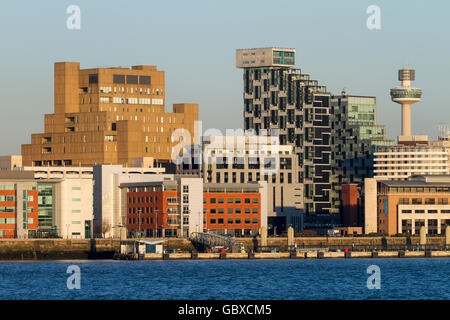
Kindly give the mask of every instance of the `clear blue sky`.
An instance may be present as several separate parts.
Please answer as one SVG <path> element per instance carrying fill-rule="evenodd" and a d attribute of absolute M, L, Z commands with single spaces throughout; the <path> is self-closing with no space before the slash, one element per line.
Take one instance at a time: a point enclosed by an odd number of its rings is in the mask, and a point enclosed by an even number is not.
<path fill-rule="evenodd" d="M 30 134 L 43 132 L 43 115 L 53 112 L 53 62 L 58 61 L 79 61 L 82 68 L 101 66 L 129 66 L 137 64 L 153 64 L 166 72 L 166 109 L 170 111 L 174 102 L 195 102 L 200 104 L 200 115 L 204 128 L 241 128 L 243 124 L 242 113 L 242 70 L 235 69 L 235 49 L 240 48 L 275 46 L 297 48 L 297 66 L 327 87 L 331 93 L 339 94 L 344 86 L 349 94 L 377 96 L 377 122 L 387 125 L 388 138 L 394 138 L 400 134 L 400 106 L 390 102 L 389 89 L 397 84 L 397 69 L 406 64 L 416 69 L 416 80 L 414 85 L 423 89 L 423 100 L 412 107 L 413 134 L 426 134 L 436 138 L 438 123 L 450 123 L 448 79 L 450 72 L 450 1 L 367 1 L 363 0 L 323 1 L 252 1 L 248 0 L 160 1 L 17 1 L 3 2 L 0 11 L 0 109 L 0 154 L 20 154 L 20 144 L 30 142 Z M 66 28 L 66 9 L 71 3 L 81 7 L 81 30 L 74 31 Z M 381 30 L 368 30 L 366 8 L 373 3 L 381 8 Z"/>

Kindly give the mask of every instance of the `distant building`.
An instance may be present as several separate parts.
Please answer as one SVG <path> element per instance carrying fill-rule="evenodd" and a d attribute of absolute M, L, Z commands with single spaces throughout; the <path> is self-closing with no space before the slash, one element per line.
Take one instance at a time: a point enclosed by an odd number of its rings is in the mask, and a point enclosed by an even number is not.
<path fill-rule="evenodd" d="M 166 165 L 171 162 L 173 147 L 178 141 L 172 141 L 172 132 L 177 129 L 187 129 L 191 137 L 191 143 L 195 142 L 194 122 L 198 119 L 198 105 L 189 103 L 175 104 L 172 113 L 165 113 L 165 83 L 164 72 L 157 70 L 156 66 L 134 66 L 130 68 L 103 68 L 81 69 L 78 62 L 59 62 L 54 64 L 54 113 L 45 115 L 45 124 L 44 133 L 31 135 L 31 144 L 22 145 L 23 166 L 91 166 L 99 164 L 118 164 L 129 167 L 135 158 L 153 158 L 154 162 Z"/>
<path fill-rule="evenodd" d="M 126 196 L 126 224 L 129 237 L 136 237 L 140 235 L 147 237 L 187 237 L 193 232 L 209 232 L 221 234 L 229 234 L 233 236 L 255 235 L 259 233 L 262 226 L 267 227 L 267 209 L 265 205 L 266 190 L 265 182 L 249 184 L 227 184 L 203 183 L 202 178 L 184 177 L 178 177 L 173 180 L 156 182 L 126 183 L 121 183 L 122 194 Z"/>
<path fill-rule="evenodd" d="M 296 181 L 303 186 L 303 198 L 305 219 L 309 217 L 308 228 L 315 229 L 322 229 L 326 233 L 327 222 L 314 222 L 320 214 L 323 218 L 331 213 L 339 213 L 332 208 L 331 197 L 332 188 L 331 183 L 332 165 L 331 154 L 331 124 L 330 120 L 331 104 L 331 96 L 326 90 L 326 86 L 320 86 L 317 80 L 312 80 L 309 75 L 302 73 L 300 69 L 295 69 L 295 49 L 277 48 L 267 48 L 245 49 L 236 50 L 236 68 L 243 68 L 243 77 L 244 127 L 245 131 L 254 130 L 258 135 L 264 130 L 270 135 L 278 136 L 280 145 L 289 145 L 293 147 L 293 153 L 297 155 L 298 167 Z"/>
<path fill-rule="evenodd" d="M 10 155 L 6 156 L 0 156 L 0 170 L 12 170 L 15 168 L 22 167 L 22 156 L 20 155 Z"/>
<path fill-rule="evenodd" d="M 93 183 L 92 178 L 84 178 L 74 177 L 42 179 L 37 177 L 33 171 L 17 170 L 13 171 L 0 171 L 0 218 L 5 219 L 3 225 L 0 221 L 0 237 L 13 238 L 32 238 L 51 237 L 74 238 L 91 238 L 93 214 L 92 215 Z"/>
<path fill-rule="evenodd" d="M 363 205 L 358 185 L 354 184 L 342 184 L 341 197 L 342 206 L 341 217 L 342 225 L 346 227 L 359 227 L 363 225 Z"/>
<path fill-rule="evenodd" d="M 0 238 L 28 238 L 33 236 L 38 230 L 38 198 L 37 183 L 32 172 L 0 171 Z"/>
<path fill-rule="evenodd" d="M 377 232 L 392 235 L 399 233 L 408 234 L 419 234 L 420 228 L 424 226 L 428 234 L 444 234 L 446 226 L 450 225 L 450 175 L 423 175 L 421 176 L 414 176 L 406 180 L 377 180 L 373 178 L 366 179 L 365 184 L 365 233 Z"/>
<path fill-rule="evenodd" d="M 362 184 L 365 178 L 370 178 L 374 176 L 374 154 L 381 147 L 393 146 L 395 142 L 391 140 L 386 140 L 386 126 L 376 124 L 376 98 L 369 96 L 361 96 L 349 95 L 342 91 L 342 95 L 332 97 L 332 110 L 331 114 L 332 132 L 331 138 L 333 171 L 333 189 L 332 198 L 334 207 L 339 208 L 341 213 L 346 210 L 343 206 L 342 199 L 342 186 L 345 184 Z"/>
<path fill-rule="evenodd" d="M 414 175 L 445 175 L 450 174 L 449 169 L 449 153 L 446 148 L 437 146 L 431 146 L 427 144 L 418 144 L 416 145 L 403 145 L 381 148 L 375 153 L 375 171 L 375 178 L 379 180 L 405 180 Z"/>
<path fill-rule="evenodd" d="M 150 182 L 169 180 L 173 180 L 173 175 L 164 174 L 164 168 L 141 168 L 137 167 L 129 168 L 118 165 L 97 165 L 92 168 L 94 184 L 94 201 L 93 205 L 94 219 L 94 234 L 96 237 L 115 238 L 119 238 L 121 229 L 126 227 L 126 217 L 124 212 L 126 205 L 126 197 L 121 193 L 120 184 L 125 183 Z"/>
<path fill-rule="evenodd" d="M 266 202 L 268 218 L 269 233 L 282 232 L 291 226 L 297 231 L 301 231 L 303 227 L 303 186 L 298 179 L 298 157 L 293 151 L 293 147 L 289 145 L 279 145 L 276 137 L 268 139 L 267 144 L 255 145 L 257 139 L 265 140 L 261 137 L 238 135 L 236 136 L 214 136 L 204 137 L 202 146 L 194 146 L 198 149 L 189 151 L 178 166 L 178 174 L 190 174 L 202 177 L 204 183 L 244 184 L 263 181 L 267 182 L 267 193 Z M 271 140 L 274 145 L 269 144 Z"/>

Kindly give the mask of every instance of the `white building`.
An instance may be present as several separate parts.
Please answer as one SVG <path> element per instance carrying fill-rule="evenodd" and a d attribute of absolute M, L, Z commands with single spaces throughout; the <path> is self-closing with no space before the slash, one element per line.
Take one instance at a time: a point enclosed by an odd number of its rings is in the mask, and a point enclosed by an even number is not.
<path fill-rule="evenodd" d="M 375 178 L 378 180 L 405 180 L 414 175 L 445 175 L 450 174 L 449 169 L 449 152 L 445 147 L 439 146 L 418 145 L 412 146 L 402 145 L 382 148 L 377 152 L 375 152 L 374 167 Z"/>
<path fill-rule="evenodd" d="M 173 180 L 173 175 L 167 174 L 163 174 L 165 168 L 125 168 L 120 165 L 98 165 L 93 167 L 94 192 L 94 233 L 96 236 L 100 235 L 107 238 L 111 237 L 118 238 L 120 237 L 121 228 L 125 227 L 125 221 L 122 212 L 126 212 L 126 195 L 121 194 L 120 184 L 136 182 L 154 182 L 168 180 Z"/>

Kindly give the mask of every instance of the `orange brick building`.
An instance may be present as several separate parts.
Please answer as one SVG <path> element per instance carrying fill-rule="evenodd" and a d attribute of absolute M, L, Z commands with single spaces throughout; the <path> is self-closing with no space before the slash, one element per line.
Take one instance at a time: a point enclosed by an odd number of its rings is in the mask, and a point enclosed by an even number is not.
<path fill-rule="evenodd" d="M 265 183 L 238 184 L 227 184 L 203 183 L 202 178 L 177 178 L 170 181 L 125 183 L 121 184 L 122 191 L 127 200 L 125 219 L 128 235 L 133 238 L 139 234 L 146 237 L 162 236 L 173 237 L 187 237 L 193 232 L 208 232 L 220 234 L 229 234 L 233 236 L 244 236 L 257 235 L 263 226 L 267 227 L 267 208 L 265 204 L 265 199 L 267 192 Z"/>
<path fill-rule="evenodd" d="M 57 62 L 54 67 L 54 113 L 45 115 L 44 133 L 31 135 L 31 144 L 22 145 L 23 166 L 91 166 L 97 164 L 120 164 L 128 167 L 135 158 L 152 158 L 157 162 L 167 162 L 171 161 L 172 147 L 179 142 L 171 139 L 173 130 L 182 128 L 187 129 L 191 136 L 191 143 L 195 143 L 194 130 L 194 123 L 198 118 L 198 104 L 174 104 L 172 113 L 165 113 L 165 84 L 164 71 L 157 70 L 156 66 L 134 66 L 130 68 L 106 68 L 80 69 L 80 64 L 76 62 Z"/>
<path fill-rule="evenodd" d="M 261 196 L 259 192 L 247 192 L 243 191 L 238 193 L 218 192 L 203 192 L 203 198 L 204 228 L 208 231 L 223 231 L 220 233 L 227 233 L 233 236 L 238 236 L 242 235 L 242 231 L 247 235 L 259 230 L 261 226 Z"/>
<path fill-rule="evenodd" d="M 362 210 L 363 206 L 361 200 L 360 193 L 357 184 L 343 184 L 341 193 L 342 215 L 342 225 L 345 227 L 355 227 L 362 226 Z"/>

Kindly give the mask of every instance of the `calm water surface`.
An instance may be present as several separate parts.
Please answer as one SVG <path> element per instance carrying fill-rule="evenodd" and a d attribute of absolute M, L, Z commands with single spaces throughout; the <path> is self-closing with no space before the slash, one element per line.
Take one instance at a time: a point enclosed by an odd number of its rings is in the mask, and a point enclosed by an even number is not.
<path fill-rule="evenodd" d="M 310 260 L 270 260 L 156 261 L 93 261 L 29 262 L 0 262 L 0 299 L 450 299 L 450 259 L 412 259 L 332 259 Z M 374 264 L 381 268 L 381 290 L 367 290 L 367 267 Z M 68 290 L 67 285 L 67 267 L 74 264 L 79 266 L 81 271 L 81 290 Z"/>

